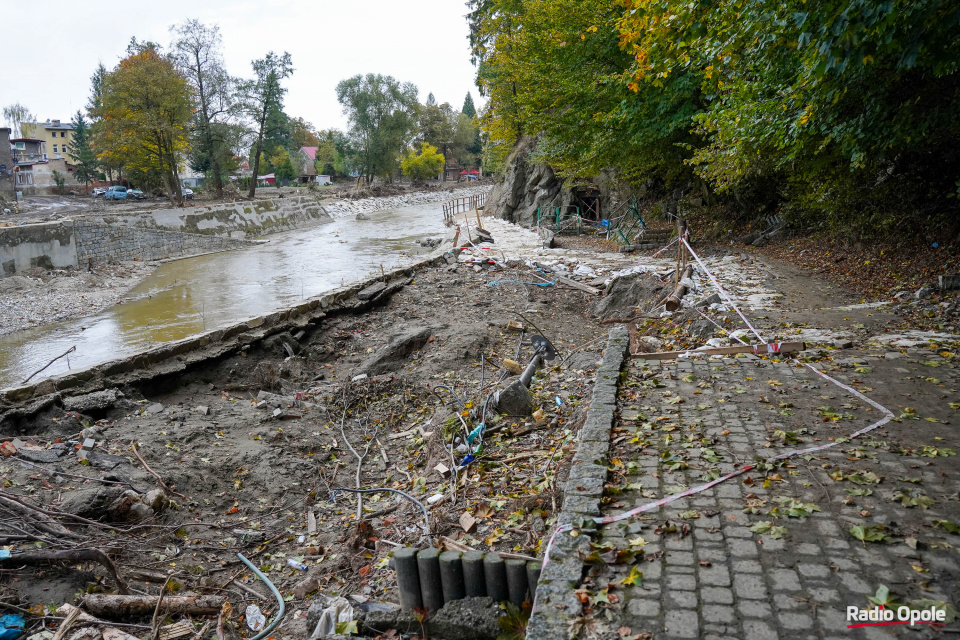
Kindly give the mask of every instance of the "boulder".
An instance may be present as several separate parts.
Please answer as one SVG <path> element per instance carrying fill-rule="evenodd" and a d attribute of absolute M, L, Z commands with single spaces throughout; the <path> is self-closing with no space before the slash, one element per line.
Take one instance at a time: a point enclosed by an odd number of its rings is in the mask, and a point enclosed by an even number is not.
<path fill-rule="evenodd" d="M 402 330 L 391 337 L 386 345 L 378 350 L 360 365 L 357 373 L 365 373 L 371 376 L 394 371 L 399 363 L 413 352 L 423 347 L 429 340 L 433 332 L 433 328 L 427 327 Z"/>
<path fill-rule="evenodd" d="M 595 304 L 594 313 L 602 320 L 614 318 L 626 318 L 632 316 L 638 308 L 646 309 L 660 299 L 664 293 L 664 286 L 655 275 L 647 273 L 635 273 L 615 278 L 611 283 L 602 299 Z"/>
<path fill-rule="evenodd" d="M 530 416 L 534 411 L 532 395 L 519 379 L 514 381 L 497 394 L 497 410 L 499 413 L 511 416 Z"/>

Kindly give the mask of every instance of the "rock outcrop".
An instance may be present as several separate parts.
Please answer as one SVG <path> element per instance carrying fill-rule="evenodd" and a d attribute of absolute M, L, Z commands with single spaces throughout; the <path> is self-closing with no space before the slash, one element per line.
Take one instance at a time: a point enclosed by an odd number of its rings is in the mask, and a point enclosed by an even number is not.
<path fill-rule="evenodd" d="M 571 203 L 572 194 L 569 189 L 563 189 L 563 182 L 548 165 L 534 163 L 530 156 L 537 146 L 533 137 L 524 137 L 516 145 L 506 160 L 506 171 L 502 179 L 498 181 L 490 193 L 487 202 L 487 211 L 498 217 L 520 225 L 531 226 L 537 224 L 537 208 L 565 207 Z"/>

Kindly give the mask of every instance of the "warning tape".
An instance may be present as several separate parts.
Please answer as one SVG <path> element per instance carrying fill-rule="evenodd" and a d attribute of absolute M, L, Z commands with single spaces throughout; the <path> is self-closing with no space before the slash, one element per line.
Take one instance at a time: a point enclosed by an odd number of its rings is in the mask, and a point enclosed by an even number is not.
<path fill-rule="evenodd" d="M 677 500 L 701 493 L 729 480 L 756 469 L 759 463 L 753 463 L 741 467 L 732 472 L 706 483 L 640 506 L 632 510 L 591 520 L 598 525 L 606 525 L 629 519 L 645 512 L 660 508 Z M 852 440 L 872 431 L 890 422 L 895 416 L 889 409 L 869 398 L 854 388 L 839 381 L 808 363 L 802 363 L 792 357 L 790 361 L 807 367 L 823 378 L 874 407 L 883 413 L 885 417 L 847 436 Z M 720 293 L 735 310 L 750 329 L 765 346 L 768 353 L 777 354 L 780 350 L 780 343 L 768 343 L 750 323 L 713 275 L 683 237 L 680 239 Z M 821 445 L 788 451 L 766 459 L 765 463 L 787 459 L 800 455 L 823 451 L 839 445 L 839 440 Z M 573 524 L 567 524 L 556 528 L 551 535 L 544 553 L 543 567 L 547 566 L 556 535 L 575 529 Z M 753 346 L 754 353 L 761 354 L 760 348 Z M 722 329 L 718 324 L 701 312 L 703 316 Z M 738 336 L 736 339 L 745 344 Z"/>
<path fill-rule="evenodd" d="M 710 279 L 719 292 L 735 310 L 747 326 L 757 337 L 760 341 L 766 344 L 766 342 L 757 330 L 753 326 L 722 287 L 717 279 L 707 268 L 701 259 L 691 247 L 684 237 L 682 241 L 694 258 Z"/>

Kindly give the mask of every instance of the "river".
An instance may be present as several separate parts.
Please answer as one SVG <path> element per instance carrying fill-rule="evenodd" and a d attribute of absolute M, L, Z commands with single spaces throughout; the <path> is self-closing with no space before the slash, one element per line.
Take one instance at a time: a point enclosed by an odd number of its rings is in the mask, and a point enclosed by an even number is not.
<path fill-rule="evenodd" d="M 0 388 L 14 386 L 74 345 L 77 351 L 58 361 L 31 381 L 89 367 L 268 312 L 359 280 L 378 271 L 406 264 L 431 251 L 414 243 L 420 238 L 435 237 L 445 231 L 439 203 L 368 213 L 369 220 L 357 221 L 352 215 L 324 224 L 270 236 L 268 243 L 243 249 L 166 262 L 127 294 L 126 301 L 92 316 L 72 319 L 0 336 Z"/>

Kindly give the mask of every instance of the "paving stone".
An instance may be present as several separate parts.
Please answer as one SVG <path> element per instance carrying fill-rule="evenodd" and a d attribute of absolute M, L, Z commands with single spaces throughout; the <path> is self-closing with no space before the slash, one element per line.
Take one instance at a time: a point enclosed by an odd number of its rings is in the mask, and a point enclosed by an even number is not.
<path fill-rule="evenodd" d="M 722 565 L 714 565 L 710 567 L 699 567 L 697 571 L 700 584 L 704 585 L 721 586 L 725 587 L 730 585 L 730 574 L 726 566 Z"/>
<path fill-rule="evenodd" d="M 660 611 L 660 602 L 656 599 L 648 599 L 634 598 L 629 601 L 627 605 L 627 611 L 630 615 L 638 617 L 655 617 L 659 615 Z"/>
<path fill-rule="evenodd" d="M 748 620 L 743 622 L 744 635 L 751 640 L 779 640 L 779 636 L 772 626 L 765 622 L 753 620 Z"/>
<path fill-rule="evenodd" d="M 690 610 L 674 610 L 666 612 L 664 619 L 664 626 L 668 637 L 687 638 L 699 638 L 699 621 L 697 612 Z"/>
<path fill-rule="evenodd" d="M 805 578 L 825 578 L 829 576 L 831 572 L 828 566 L 822 564 L 802 563 L 798 563 L 797 569 L 801 576 Z"/>
<path fill-rule="evenodd" d="M 840 581 L 847 590 L 861 594 L 873 594 L 875 590 L 857 575 L 847 572 L 840 572 L 838 575 Z"/>
<path fill-rule="evenodd" d="M 745 540 L 735 539 L 727 542 L 729 548 L 732 556 L 736 558 L 753 558 L 758 556 L 759 552 L 758 552 L 756 543 L 752 540 Z"/>
<path fill-rule="evenodd" d="M 754 560 L 734 560 L 731 564 L 732 571 L 736 574 L 739 573 L 761 573 L 763 569 L 760 563 Z"/>
<path fill-rule="evenodd" d="M 670 590 L 665 593 L 664 598 L 664 604 L 668 609 L 673 608 L 682 608 L 693 609 L 697 607 L 698 602 L 698 598 L 696 593 L 692 591 L 676 591 Z"/>
<path fill-rule="evenodd" d="M 733 581 L 734 590 L 737 596 L 746 599 L 763 599 L 767 598 L 767 589 L 761 576 L 744 574 L 740 575 L 735 575 Z"/>
<path fill-rule="evenodd" d="M 700 598 L 704 603 L 727 604 L 733 604 L 734 600 L 732 589 L 720 587 L 703 587 L 700 592 Z"/>
<path fill-rule="evenodd" d="M 704 621 L 728 623 L 733 623 L 736 619 L 735 609 L 731 606 L 715 605 L 704 605 L 701 610 Z"/>
<path fill-rule="evenodd" d="M 693 552 L 681 551 L 667 551 L 664 556 L 668 565 L 679 565 L 692 566 L 695 561 Z"/>
<path fill-rule="evenodd" d="M 676 574 L 667 576 L 666 584 L 668 589 L 681 590 L 687 590 L 692 591 L 696 589 L 696 578 L 692 575 L 688 575 Z"/>
<path fill-rule="evenodd" d="M 801 589 L 799 577 L 795 571 L 787 569 L 775 569 L 768 572 L 772 587 L 776 590 L 797 591 Z"/>
<path fill-rule="evenodd" d="M 749 618 L 758 618 L 769 619 L 772 615 L 772 610 L 770 604 L 764 601 L 739 600 L 736 607 L 741 616 Z"/>

